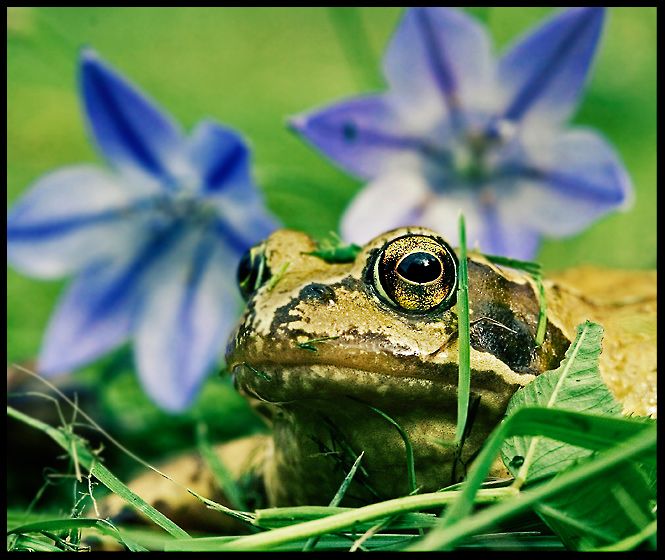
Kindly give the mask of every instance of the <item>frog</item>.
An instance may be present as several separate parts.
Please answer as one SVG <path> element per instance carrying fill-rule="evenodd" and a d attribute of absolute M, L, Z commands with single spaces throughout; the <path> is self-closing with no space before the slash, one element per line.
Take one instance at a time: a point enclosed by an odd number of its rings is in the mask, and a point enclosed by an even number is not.
<path fill-rule="evenodd" d="M 589 319 L 604 325 L 605 334 L 599 368 L 603 378 L 627 413 L 657 416 L 656 349 L 656 271 L 619 271 L 594 267 L 572 269 L 541 281 L 521 269 L 499 266 L 478 251 L 467 254 L 470 350 L 470 395 L 467 425 L 460 445 L 450 445 L 456 437 L 458 397 L 459 323 L 457 299 L 460 270 L 459 254 L 438 233 L 423 227 L 403 227 L 378 236 L 342 262 L 321 257 L 317 241 L 306 233 L 281 228 L 246 253 L 238 267 L 238 284 L 247 304 L 228 343 L 225 360 L 235 386 L 272 430 L 222 445 L 216 450 L 234 478 L 252 499 L 251 507 L 274 507 L 329 504 L 352 469 L 356 469 L 341 504 L 356 507 L 414 492 L 408 473 L 407 446 L 412 452 L 417 492 L 432 492 L 461 481 L 489 435 L 503 419 L 512 395 L 542 374 L 559 366 L 575 336 L 575 326 Z M 174 477 L 196 492 L 228 504 L 228 495 L 212 492 L 211 475 L 199 464 L 184 458 L 172 466 Z M 498 457 L 488 476 L 503 480 L 511 476 Z M 213 514 L 199 505 L 199 514 L 186 516 L 205 524 Z M 538 338 L 542 298 L 546 301 L 544 337 Z M 143 483 L 157 496 L 166 482 L 157 483 Z"/>

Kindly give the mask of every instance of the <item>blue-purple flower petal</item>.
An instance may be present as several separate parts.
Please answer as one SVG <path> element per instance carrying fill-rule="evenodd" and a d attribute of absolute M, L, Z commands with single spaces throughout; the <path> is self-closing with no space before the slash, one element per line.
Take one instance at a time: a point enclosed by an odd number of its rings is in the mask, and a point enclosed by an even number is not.
<path fill-rule="evenodd" d="M 388 96 L 364 96 L 343 102 L 308 115 L 303 115 L 293 118 L 291 122 L 292 127 L 304 136 L 324 153 L 359 177 L 364 178 L 374 177 L 385 171 L 390 167 L 403 167 L 418 163 L 423 146 L 423 140 L 416 134 L 410 135 L 407 123 L 403 121 Z"/>
<path fill-rule="evenodd" d="M 113 165 L 120 168 L 127 166 L 136 167 L 159 179 L 168 187 L 185 171 L 186 163 L 183 157 L 183 136 L 179 127 L 155 102 L 151 100 L 127 79 L 106 63 L 92 49 L 84 49 L 81 54 L 80 76 L 82 95 L 88 123 L 95 141 L 104 157 Z"/>
<path fill-rule="evenodd" d="M 544 25 L 525 37 L 520 38 L 501 60 L 499 64 L 499 82 L 506 101 L 501 117 L 514 122 L 524 120 L 531 112 L 559 122 L 570 116 L 579 101 L 581 91 L 586 81 L 602 28 L 605 11 L 604 7 L 578 7 L 561 12 Z"/>
<path fill-rule="evenodd" d="M 58 305 L 44 337 L 39 359 L 41 373 L 49 375 L 80 367 L 121 344 L 133 330 L 136 318 L 141 311 L 140 303 L 154 290 L 155 278 L 153 271 L 159 262 L 166 260 L 174 251 L 182 235 L 182 226 L 176 223 L 172 228 L 146 240 L 144 244 L 120 258 L 93 263 L 78 275 Z"/>
<path fill-rule="evenodd" d="M 238 301 L 229 297 L 229 292 L 235 292 L 234 274 L 230 273 L 229 260 L 233 255 L 227 254 L 223 246 L 211 238 L 192 234 L 182 241 L 179 247 L 151 271 L 161 281 L 152 283 L 136 329 L 134 350 L 141 383 L 147 393 L 164 409 L 173 412 L 182 411 L 194 398 L 204 379 L 219 356 L 220 349 L 237 316 Z"/>
<path fill-rule="evenodd" d="M 493 68 L 490 39 L 487 31 L 471 17 L 460 11 L 443 7 L 412 7 L 407 10 L 389 46 L 384 59 L 383 69 L 390 89 L 409 108 L 412 118 L 428 115 L 431 123 L 448 118 L 453 126 L 463 124 L 464 110 L 476 110 L 492 102 L 490 90 Z"/>
<path fill-rule="evenodd" d="M 38 370 L 42 375 L 51 375 L 71 371 L 94 360 L 126 341 L 130 336 L 137 303 L 140 292 L 140 282 L 133 282 L 125 263 L 117 262 L 108 262 L 90 267 L 75 278 L 61 298 L 51 318 L 42 342 L 42 347 L 40 352 Z"/>
<path fill-rule="evenodd" d="M 487 186 L 485 195 L 475 202 L 478 207 L 477 214 L 478 218 L 476 228 L 471 228 L 467 235 L 467 240 L 471 241 L 475 238 L 475 245 L 486 254 L 495 255 L 503 255 L 520 260 L 531 260 L 537 249 L 542 237 L 537 226 L 532 228 L 522 220 L 515 218 L 514 208 L 507 205 L 502 199 L 503 192 L 499 189 Z M 527 212 L 531 209 L 522 207 L 522 210 Z"/>
<path fill-rule="evenodd" d="M 249 160 L 250 156 L 248 146 L 237 132 L 210 120 L 204 120 L 196 126 L 188 141 L 188 149 L 192 163 L 202 180 L 201 191 L 206 194 L 215 194 L 223 190 L 231 189 L 243 191 L 247 197 L 254 195 L 254 189 L 246 188 L 253 183 L 250 176 Z"/>
<path fill-rule="evenodd" d="M 82 51 L 80 66 L 82 96 L 92 136 L 114 170 L 112 175 L 87 165 L 57 170 L 38 181 L 8 212 L 8 262 L 32 275 L 50 277 L 79 273 L 60 302 L 44 338 L 39 361 L 41 373 L 49 375 L 79 368 L 128 340 L 133 340 L 140 377 L 148 395 L 167 410 L 178 411 L 190 404 L 207 373 L 217 359 L 240 308 L 234 272 L 242 254 L 280 225 L 268 210 L 251 177 L 248 146 L 239 134 L 212 121 L 205 121 L 186 139 L 177 124 L 161 109 L 90 49 Z"/>
<path fill-rule="evenodd" d="M 382 66 L 389 86 L 385 94 L 351 99 L 296 119 L 296 128 L 339 164 L 370 182 L 350 203 L 340 224 L 344 239 L 360 244 L 385 230 L 407 225 L 420 225 L 439 231 L 455 245 L 457 241 L 457 217 L 460 211 L 466 216 L 468 242 L 483 251 L 524 259 L 533 259 L 542 235 L 560 236 L 575 233 L 609 211 L 626 208 L 633 190 L 626 171 L 611 147 L 597 137 L 582 137 L 580 132 L 565 134 L 562 124 L 575 108 L 589 73 L 603 24 L 605 7 L 579 7 L 561 12 L 514 44 L 501 61 L 493 61 L 486 29 L 465 13 L 445 7 L 408 7 L 390 43 Z"/>
<path fill-rule="evenodd" d="M 238 133 L 213 121 L 207 120 L 200 123 L 192 133 L 188 147 L 193 168 L 201 178 L 201 199 L 214 206 L 217 216 L 217 234 L 242 253 L 250 246 L 262 240 L 279 226 L 278 220 L 268 211 L 262 193 L 258 190 L 250 173 L 249 149 L 246 143 Z"/>
<path fill-rule="evenodd" d="M 560 135 L 551 151 L 551 158 L 538 164 L 526 174 L 527 180 L 518 182 L 511 203 L 506 204 L 513 218 L 548 236 L 561 237 L 578 233 L 590 223 L 613 211 L 627 208 L 632 202 L 632 183 L 619 157 L 609 143 L 594 131 L 583 129 L 574 129 Z"/>
<path fill-rule="evenodd" d="M 92 166 L 81 165 L 66 168 L 50 173 L 39 180 L 11 207 L 7 217 L 7 259 L 13 266 L 24 273 L 41 278 L 57 278 L 77 271 L 93 262 L 122 255 L 137 244 L 142 237 L 141 216 L 131 212 L 139 202 L 154 196 L 155 185 L 149 182 L 136 183 L 131 187 L 120 179 Z"/>

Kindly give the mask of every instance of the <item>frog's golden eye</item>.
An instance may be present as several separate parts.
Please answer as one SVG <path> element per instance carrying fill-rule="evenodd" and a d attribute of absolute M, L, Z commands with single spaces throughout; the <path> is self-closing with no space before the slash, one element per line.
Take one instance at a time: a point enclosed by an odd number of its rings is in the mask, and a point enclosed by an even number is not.
<path fill-rule="evenodd" d="M 382 249 L 375 260 L 373 272 L 373 286 L 380 297 L 397 307 L 412 313 L 425 313 L 437 308 L 446 309 L 454 303 L 457 280 L 457 259 L 451 247 L 440 239 L 422 235 L 407 235 L 388 242 Z"/>
<path fill-rule="evenodd" d="M 237 282 L 243 298 L 247 301 L 250 295 L 272 276 L 270 270 L 266 263 L 265 252 L 265 243 L 259 243 L 246 251 L 239 263 L 237 271 Z"/>

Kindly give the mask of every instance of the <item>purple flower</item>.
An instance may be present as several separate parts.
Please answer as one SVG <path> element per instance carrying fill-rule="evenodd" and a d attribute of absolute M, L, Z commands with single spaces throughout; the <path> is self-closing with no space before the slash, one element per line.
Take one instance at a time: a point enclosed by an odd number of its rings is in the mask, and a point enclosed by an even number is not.
<path fill-rule="evenodd" d="M 407 225 L 423 225 L 439 231 L 455 244 L 457 240 L 457 216 L 460 209 L 466 217 L 468 242 L 486 252 L 530 260 L 535 254 L 542 236 L 560 237 L 575 234 L 609 211 L 628 205 L 632 194 L 631 181 L 612 147 L 594 131 L 582 128 L 564 128 L 581 95 L 601 30 L 605 11 L 602 7 L 572 8 L 562 12 L 516 42 L 498 61 L 493 58 L 488 31 L 468 15 L 447 7 L 413 7 L 406 11 L 384 57 L 383 70 L 388 86 L 387 92 L 348 100 L 292 120 L 294 128 L 337 163 L 368 182 L 347 209 L 341 223 L 342 236 L 349 242 L 363 243 L 386 230 Z"/>
<path fill-rule="evenodd" d="M 39 353 L 39 370 L 46 376 L 82 366 L 127 341 L 132 341 L 137 370 L 144 390 L 160 406 L 175 413 L 190 404 L 207 373 L 215 363 L 239 310 L 235 271 L 242 253 L 277 227 L 250 178 L 248 146 L 237 133 L 213 121 L 204 119 L 188 137 L 171 117 L 88 48 L 80 56 L 81 95 L 91 135 L 111 170 L 83 164 L 63 168 L 41 177 L 7 213 L 8 262 L 23 273 L 43 279 L 75 275 L 52 316 Z"/>

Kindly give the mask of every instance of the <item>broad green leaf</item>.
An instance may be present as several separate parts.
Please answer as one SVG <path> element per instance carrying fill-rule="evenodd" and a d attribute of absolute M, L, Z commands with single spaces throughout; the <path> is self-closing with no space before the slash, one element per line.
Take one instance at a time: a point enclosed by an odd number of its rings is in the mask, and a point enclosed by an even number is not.
<path fill-rule="evenodd" d="M 642 532 L 655 521 L 652 503 L 656 496 L 655 489 L 655 470 L 650 474 L 649 469 L 636 462 L 623 462 L 604 472 L 603 476 L 572 484 L 562 491 L 538 504 L 535 509 L 538 514 L 562 540 L 567 547 L 574 550 L 586 550 L 614 544 Z M 563 475 L 561 472 L 554 480 Z"/>
<path fill-rule="evenodd" d="M 576 327 L 577 337 L 568 350 L 564 359 L 559 368 L 539 375 L 534 382 L 517 392 L 511 400 L 507 410 L 508 416 L 518 409 L 526 407 L 541 407 L 567 410 L 605 416 L 620 416 L 622 407 L 615 399 L 601 378 L 598 368 L 598 360 L 602 349 L 601 344 L 603 329 L 599 324 L 587 322 Z M 501 449 L 502 459 L 513 475 L 517 476 L 522 467 L 528 470 L 526 480 L 533 480 L 554 474 L 568 467 L 575 461 L 590 454 L 593 451 L 547 438 L 515 436 L 507 439 Z M 520 476 L 525 477 L 523 471 Z"/>
<path fill-rule="evenodd" d="M 598 416 L 569 411 L 536 407 L 525 407 L 517 410 L 509 416 L 493 431 L 475 460 L 465 482 L 460 497 L 446 513 L 443 521 L 444 525 L 456 523 L 462 518 L 470 513 L 479 490 L 504 442 L 511 437 L 542 436 L 595 451 L 606 451 L 621 442 L 637 436 L 651 426 L 643 421 L 625 417 Z M 655 468 L 655 455 L 640 455 L 639 460 L 647 462 L 650 468 Z M 514 483 L 507 489 L 518 494 L 518 489 Z"/>
<path fill-rule="evenodd" d="M 490 527 L 495 527 L 499 522 L 544 502 L 553 496 L 561 495 L 574 485 L 605 477 L 607 473 L 612 473 L 616 466 L 630 460 L 641 460 L 645 457 L 656 458 L 657 428 L 654 424 L 625 419 L 593 416 L 551 409 L 535 409 L 525 408 L 519 410 L 495 430 L 471 470 L 462 494 L 446 512 L 439 529 L 435 529 L 423 540 L 408 550 L 447 549 L 462 539 Z M 487 469 L 480 467 L 486 457 L 492 457 L 496 452 L 496 444 L 508 434 L 521 433 L 532 433 L 545 429 L 553 436 L 557 429 L 553 422 L 532 427 L 526 420 L 539 417 L 543 420 L 578 416 L 587 418 L 590 429 L 587 435 L 594 436 L 589 442 L 598 453 L 544 484 L 535 485 L 533 489 L 519 492 L 512 498 L 507 499 L 498 504 L 471 515 L 474 494 Z M 596 429 L 601 425 L 608 425 L 611 429 L 607 437 Z M 615 444 L 603 445 L 613 436 Z"/>

